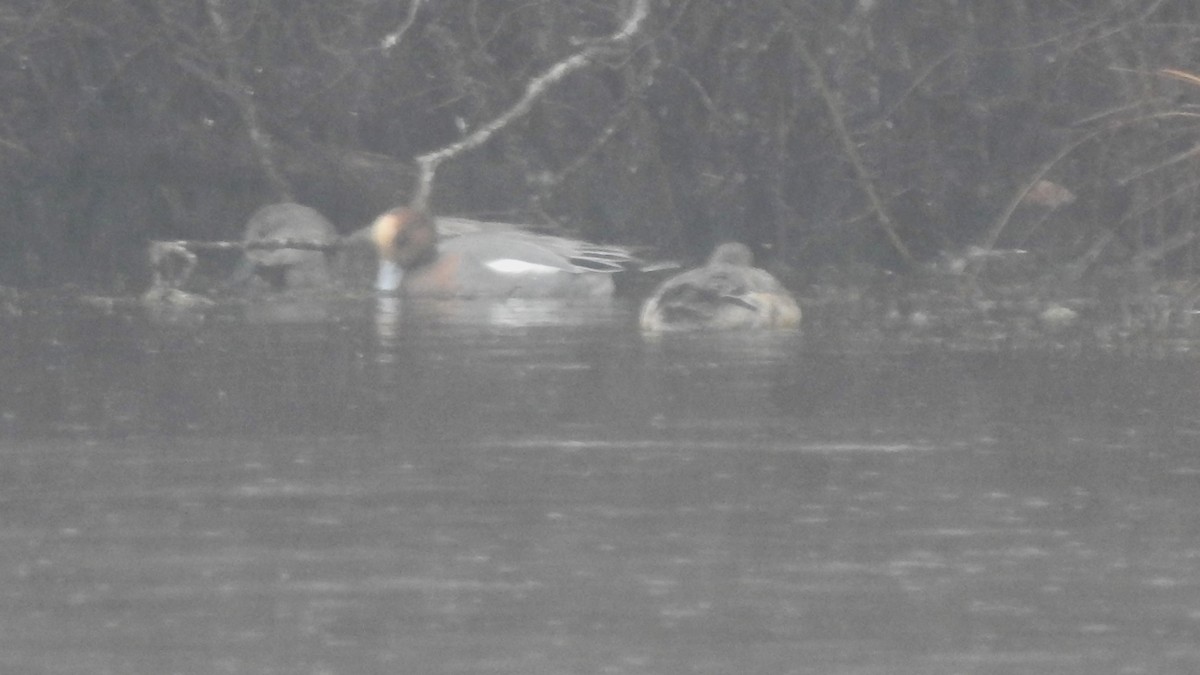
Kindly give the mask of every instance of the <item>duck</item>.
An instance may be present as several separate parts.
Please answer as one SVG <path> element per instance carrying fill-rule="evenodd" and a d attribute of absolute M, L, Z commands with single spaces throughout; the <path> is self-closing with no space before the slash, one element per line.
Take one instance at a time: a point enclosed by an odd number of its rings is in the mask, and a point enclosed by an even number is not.
<path fill-rule="evenodd" d="M 754 266 L 754 256 L 749 247 L 739 242 L 727 242 L 717 245 L 704 266 L 681 273 L 663 282 L 643 304 L 638 318 L 641 330 L 651 334 L 671 331 L 794 328 L 800 326 L 801 309 L 789 291 L 770 273 Z"/>
<path fill-rule="evenodd" d="M 447 298 L 609 298 L 614 292 L 613 275 L 630 267 L 636 261 L 631 252 L 623 247 L 599 245 L 576 239 L 532 232 L 517 225 L 456 218 L 433 217 L 425 211 L 405 206 L 388 210 L 376 218 L 370 227 L 370 234 L 379 258 L 375 289 L 382 292 L 398 292 L 406 296 Z"/>
<path fill-rule="evenodd" d="M 266 280 L 273 289 L 323 288 L 333 284 L 334 276 L 325 253 L 321 251 L 283 248 L 273 249 L 252 249 L 245 250 L 244 258 L 231 283 L 245 283 L 256 276 Z M 285 202 L 266 205 L 257 210 L 246 223 L 243 236 L 243 243 L 266 241 L 291 240 L 327 244 L 338 241 L 338 232 L 330 221 L 316 209 L 297 203 Z"/>

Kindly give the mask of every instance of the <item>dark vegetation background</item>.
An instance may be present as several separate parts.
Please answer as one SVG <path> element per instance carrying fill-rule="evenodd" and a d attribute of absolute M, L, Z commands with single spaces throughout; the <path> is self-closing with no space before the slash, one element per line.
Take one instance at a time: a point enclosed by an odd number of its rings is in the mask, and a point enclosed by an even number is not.
<path fill-rule="evenodd" d="M 1200 4 L 1193 0 L 957 1 L 659 0 L 630 48 L 610 54 L 548 90 L 530 112 L 479 149 L 442 164 L 432 198 L 437 212 L 552 224 L 594 239 L 655 245 L 671 255 L 698 256 L 720 238 L 752 242 L 774 262 L 812 272 L 863 265 L 899 269 L 970 244 L 1033 250 L 1046 265 L 1073 266 L 1082 276 L 1117 267 L 1145 269 L 1163 279 L 1195 269 L 1200 87 L 1159 73 L 1160 68 L 1200 69 Z M 235 239 L 250 212 L 265 203 L 289 198 L 315 206 L 347 232 L 408 197 L 415 184 L 414 156 L 453 142 L 511 105 L 532 77 L 622 24 L 623 0 L 443 0 L 421 4 L 409 25 L 410 0 L 8 0 L 0 15 L 0 284 L 87 283 L 130 292 L 146 284 L 144 243 L 151 238 Z M 1070 190 L 1077 199 L 1056 208 L 1021 199 L 1024 189 L 1044 178 Z"/>

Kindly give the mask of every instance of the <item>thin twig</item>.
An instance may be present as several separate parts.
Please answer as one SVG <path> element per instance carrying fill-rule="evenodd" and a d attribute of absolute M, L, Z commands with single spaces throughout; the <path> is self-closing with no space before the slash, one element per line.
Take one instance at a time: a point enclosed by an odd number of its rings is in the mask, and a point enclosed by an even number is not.
<path fill-rule="evenodd" d="M 995 245 L 1000 235 L 1007 226 L 1018 207 L 1023 203 L 1026 196 L 1045 176 L 1055 166 L 1078 147 L 1102 133 L 1107 133 L 1110 129 L 1106 128 L 1086 134 L 1065 146 L 1051 158 L 1045 162 L 1031 175 L 1022 188 L 1015 193 L 1001 214 L 993 223 L 979 245 L 986 251 L 991 251 Z"/>
<path fill-rule="evenodd" d="M 1197 238 L 1200 234 L 1193 230 L 1188 230 L 1170 237 L 1156 246 L 1142 250 L 1132 257 L 1133 268 L 1145 267 L 1161 260 L 1173 252 L 1188 245 Z"/>
<path fill-rule="evenodd" d="M 246 128 L 246 132 L 256 153 L 258 161 L 272 186 L 282 201 L 291 201 L 291 189 L 286 179 L 276 165 L 270 135 L 262 128 L 257 108 L 247 86 L 239 76 L 239 64 L 233 53 L 234 45 L 228 23 L 223 14 L 222 0 L 206 0 L 206 8 L 211 22 L 217 34 L 221 56 L 225 62 L 227 85 L 222 89 L 231 98 Z"/>
<path fill-rule="evenodd" d="M 797 45 L 799 53 L 825 106 L 844 154 L 852 166 L 858 178 L 858 184 L 865 194 L 876 216 L 876 220 L 903 261 L 910 266 L 915 262 L 910 251 L 898 234 L 893 220 L 875 186 L 871 176 L 844 121 L 836 93 L 828 86 L 819 63 L 804 43 L 803 39 L 797 38 Z M 798 19 L 789 14 L 794 25 L 798 25 Z"/>
<path fill-rule="evenodd" d="M 1186 150 L 1171 156 L 1155 164 L 1147 167 L 1141 167 L 1115 181 L 1117 185 L 1123 186 L 1133 181 L 1143 178 L 1149 174 L 1172 166 L 1178 163 L 1194 159 L 1198 155 L 1200 155 L 1200 143 Z"/>
<path fill-rule="evenodd" d="M 415 21 L 419 10 L 423 0 L 411 0 L 409 6 L 407 14 L 402 24 L 394 31 L 385 36 L 380 42 L 380 49 L 386 53 L 390 51 L 400 44 L 404 37 L 411 28 Z"/>
<path fill-rule="evenodd" d="M 1030 177 L 1022 188 L 1016 192 L 1004 210 L 991 226 L 980 245 L 984 250 L 991 250 L 1028 192 L 1034 188 L 1055 165 L 1082 145 L 1102 135 L 1110 134 L 1121 128 L 1160 119 L 1193 115 L 1172 111 L 1144 116 L 1113 122 L 1087 133 L 1065 146 L 1054 156 L 1042 164 Z"/>
<path fill-rule="evenodd" d="M 291 249 L 329 252 L 343 249 L 355 240 L 350 237 L 343 237 L 327 242 L 302 239 L 283 239 L 240 241 L 161 240 L 150 241 L 150 249 L 179 249 L 189 251 L 231 251 Z"/>

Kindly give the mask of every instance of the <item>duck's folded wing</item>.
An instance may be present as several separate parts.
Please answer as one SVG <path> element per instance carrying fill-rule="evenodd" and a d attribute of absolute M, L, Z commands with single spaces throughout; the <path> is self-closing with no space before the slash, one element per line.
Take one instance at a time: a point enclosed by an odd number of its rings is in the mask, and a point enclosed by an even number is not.
<path fill-rule="evenodd" d="M 465 234 L 440 241 L 439 246 L 440 251 L 466 254 L 488 266 L 504 265 L 513 270 L 521 263 L 528 265 L 530 270 L 545 268 L 577 273 L 593 272 L 612 273 L 624 270 L 634 259 L 631 253 L 619 247 L 600 246 L 566 238 L 513 231 L 489 233 Z"/>
<path fill-rule="evenodd" d="M 637 264 L 637 259 L 629 249 L 619 246 L 601 245 L 568 237 L 536 232 L 536 226 L 493 221 L 485 221 L 454 217 L 437 217 L 436 222 L 440 241 L 444 244 L 461 237 L 493 235 L 498 238 L 488 241 L 502 249 L 505 244 L 509 249 L 520 248 L 525 251 L 538 248 L 556 255 L 580 271 L 587 271 L 611 273 L 623 271 Z M 540 260 L 541 256 L 536 253 L 529 253 Z"/>
<path fill-rule="evenodd" d="M 494 221 L 483 221 L 464 218 L 440 216 L 435 218 L 435 223 L 438 233 L 439 239 L 444 240 L 466 235 L 481 234 L 493 234 L 503 232 L 522 232 L 525 227 L 517 224 Z"/>

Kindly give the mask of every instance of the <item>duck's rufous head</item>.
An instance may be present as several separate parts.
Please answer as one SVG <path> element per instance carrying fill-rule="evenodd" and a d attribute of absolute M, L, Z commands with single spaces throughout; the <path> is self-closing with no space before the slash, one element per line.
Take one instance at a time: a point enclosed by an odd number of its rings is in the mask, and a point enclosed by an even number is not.
<path fill-rule="evenodd" d="M 433 219 L 426 213 L 407 207 L 399 207 L 390 210 L 377 217 L 371 227 L 371 238 L 377 249 L 379 260 L 379 268 L 376 286 L 377 290 L 392 291 L 399 288 L 404 272 L 434 259 L 437 253 L 437 234 Z"/>

